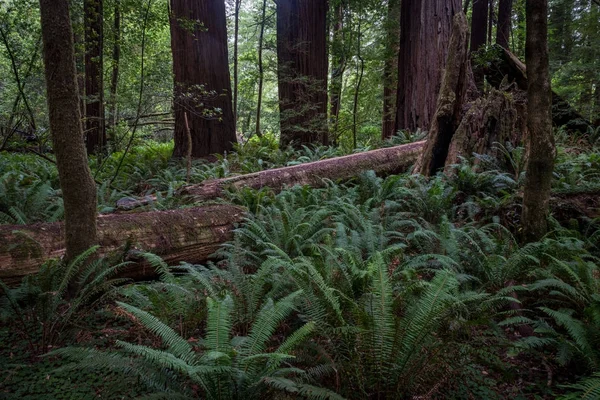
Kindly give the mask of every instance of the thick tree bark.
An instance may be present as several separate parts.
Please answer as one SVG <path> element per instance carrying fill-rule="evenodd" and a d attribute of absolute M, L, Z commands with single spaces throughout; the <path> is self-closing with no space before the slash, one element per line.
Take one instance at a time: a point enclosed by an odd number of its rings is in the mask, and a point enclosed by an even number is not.
<path fill-rule="evenodd" d="M 258 97 L 256 115 L 256 122 L 255 133 L 258 137 L 262 136 L 260 128 L 261 116 L 262 101 L 263 91 L 264 73 L 263 62 L 263 47 L 264 33 L 266 21 L 266 13 L 267 1 L 263 0 L 262 7 L 261 20 L 258 49 L 258 66 L 259 72 L 258 93 Z"/>
<path fill-rule="evenodd" d="M 281 136 L 281 147 L 311 143 L 328 144 L 327 117 L 327 76 L 328 70 L 327 47 L 327 20 L 328 0 L 288 0 L 277 2 L 277 32 L 278 78 Z"/>
<path fill-rule="evenodd" d="M 69 16 L 68 0 L 40 0 L 41 23 L 44 48 L 44 60 L 50 128 L 65 208 L 65 229 L 59 233 L 65 236 L 66 258 L 70 260 L 96 243 L 96 186 L 89 169 L 82 129 L 76 73 L 71 22 Z"/>
<path fill-rule="evenodd" d="M 401 7 L 401 17 L 400 28 L 401 32 L 399 58 L 399 80 L 397 98 L 397 113 L 395 125 L 395 131 L 406 129 L 413 131 L 419 129 L 429 129 L 436 109 L 437 97 L 440 89 L 442 74 L 446 60 L 453 16 L 461 11 L 461 0 L 403 0 Z"/>
<path fill-rule="evenodd" d="M 554 163 L 556 153 L 552 128 L 552 93 L 550 84 L 547 33 L 547 21 L 548 7 L 547 0 L 528 0 L 526 4 L 526 19 L 527 23 L 526 44 L 526 60 L 528 67 L 528 116 L 527 120 L 528 134 L 526 141 L 527 162 L 526 167 L 526 177 L 524 191 L 522 219 L 523 237 L 526 242 L 539 240 L 547 233 L 547 220 Z"/>
<path fill-rule="evenodd" d="M 512 14 L 513 0 L 499 0 L 498 13 L 498 20 L 496 36 L 496 43 L 509 51 L 510 48 L 509 42 L 511 29 L 512 19 Z"/>
<path fill-rule="evenodd" d="M 388 0 L 388 12 L 386 24 L 386 48 L 384 68 L 383 118 L 382 125 L 382 139 L 386 139 L 392 137 L 395 133 L 394 128 L 396 112 L 396 108 L 398 81 L 398 58 L 400 34 L 400 0 Z"/>
<path fill-rule="evenodd" d="M 291 187 L 297 185 L 308 185 L 314 187 L 321 187 L 326 183 L 325 179 L 332 180 L 349 179 L 358 175 L 363 171 L 372 170 L 379 174 L 391 174 L 404 171 L 414 163 L 423 150 L 425 142 L 418 142 L 410 144 L 381 149 L 309 163 L 263 171 L 255 173 L 210 181 L 197 185 L 183 187 L 182 194 L 191 196 L 197 201 L 207 201 L 222 196 L 227 188 L 241 189 L 246 188 L 258 189 L 264 187 L 268 187 L 276 191 L 280 191 L 285 187 Z"/>
<path fill-rule="evenodd" d="M 223 243 L 231 239 L 234 225 L 242 221 L 244 210 L 238 207 L 227 205 L 212 205 L 203 207 L 180 209 L 176 210 L 102 216 L 98 220 L 98 242 L 101 246 L 100 254 L 104 254 L 118 250 L 128 244 L 134 250 L 151 252 L 160 256 L 169 264 L 176 264 L 181 261 L 194 263 L 205 261 Z M 6 283 L 15 284 L 24 276 L 37 272 L 41 264 L 48 259 L 64 256 L 65 250 L 65 242 L 63 238 L 65 231 L 64 224 L 58 222 L 21 226 L 0 226 L 0 278 Z M 154 275 L 153 269 L 142 263 L 133 265 L 126 271 L 125 276 L 140 278 Z"/>
<path fill-rule="evenodd" d="M 452 35 L 450 40 L 446 66 L 438 99 L 437 110 L 430 129 L 425 149 L 415 167 L 414 172 L 429 176 L 434 174 L 445 165 L 451 140 L 461 120 L 463 104 L 467 93 L 469 76 L 468 72 L 468 26 L 465 14 L 460 11 L 453 19 Z"/>
<path fill-rule="evenodd" d="M 88 154 L 94 154 L 102 150 L 106 143 L 104 112 L 103 58 L 103 0 L 84 0 L 85 53 L 85 121 L 86 145 Z"/>
<path fill-rule="evenodd" d="M 110 94 L 109 123 L 109 125 L 112 129 L 117 124 L 117 93 L 119 76 L 121 45 L 121 13 L 120 0 L 115 0 L 114 13 L 113 38 L 112 67 Z"/>
<path fill-rule="evenodd" d="M 231 151 L 236 140 L 232 102 L 232 95 L 229 68 L 225 6 L 223 0 L 171 0 L 171 11 L 170 20 L 175 88 L 174 105 L 176 125 L 174 137 L 175 141 L 173 157 L 185 157 L 187 153 L 187 136 L 184 119 L 184 115 L 187 111 L 192 139 L 192 157 L 202 157 Z"/>

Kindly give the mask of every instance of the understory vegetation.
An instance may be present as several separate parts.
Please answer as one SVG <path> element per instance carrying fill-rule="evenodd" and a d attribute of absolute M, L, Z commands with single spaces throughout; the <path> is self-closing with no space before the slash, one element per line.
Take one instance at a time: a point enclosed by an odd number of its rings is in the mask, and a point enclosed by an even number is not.
<path fill-rule="evenodd" d="M 449 174 L 426 178 L 409 174 L 380 177 L 369 171 L 349 182 L 328 182 L 324 188 L 294 187 L 277 194 L 267 189 L 229 192 L 226 201 L 246 207 L 248 217 L 235 230 L 234 239 L 220 248 L 211 264 L 169 267 L 159 257 L 149 253 L 143 255 L 161 276 L 158 281 L 133 283 L 118 278 L 118 272 L 128 266 L 123 253 L 100 259 L 93 249 L 67 265 L 53 260 L 15 289 L 4 286 L 0 306 L 2 348 L 0 352 L 0 397 L 29 399 L 130 398 L 284 399 L 289 398 L 340 399 L 450 398 L 457 399 L 595 399 L 600 397 L 600 227 L 597 194 L 600 183 L 600 152 L 586 139 L 557 134 L 560 144 L 553 189 L 551 231 L 539 242 L 522 245 L 519 240 L 521 191 L 523 182 L 523 149 L 497 144 L 499 159 L 480 156 L 455 166 Z M 0 160 L 0 213 L 3 223 L 20 224 L 61 219 L 62 205 L 55 166 L 37 156 L 12 154 Z M 130 152 L 116 178 L 99 189 L 99 212 L 110 212 L 121 197 L 160 194 L 150 209 L 178 207 L 175 191 L 186 182 L 186 166 L 169 160 L 170 145 L 148 143 Z M 337 156 L 338 150 L 307 147 L 300 151 L 281 151 L 266 137 L 254 140 L 215 163 L 194 162 L 191 175 L 192 182 Z M 92 168 L 101 182 L 114 175 L 119 155 Z"/>

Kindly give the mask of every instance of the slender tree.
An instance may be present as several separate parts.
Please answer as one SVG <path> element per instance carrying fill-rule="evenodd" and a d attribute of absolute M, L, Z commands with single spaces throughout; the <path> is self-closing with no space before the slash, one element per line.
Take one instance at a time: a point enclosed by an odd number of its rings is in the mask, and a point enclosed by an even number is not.
<path fill-rule="evenodd" d="M 120 67 L 121 41 L 121 11 L 120 0 L 115 0 L 114 9 L 113 40 L 112 66 L 110 93 L 109 118 L 110 116 L 109 124 L 112 128 L 116 125 L 117 119 L 117 93 Z"/>
<path fill-rule="evenodd" d="M 215 154 L 222 154 L 233 149 L 236 138 L 232 105 L 232 93 L 229 69 L 225 5 L 224 0 L 171 0 L 170 20 L 174 78 L 175 84 L 174 106 L 175 114 L 175 140 L 174 157 L 185 157 L 187 153 L 188 140 L 185 122 L 185 114 L 187 111 L 192 141 L 192 157 L 203 157 Z"/>
<path fill-rule="evenodd" d="M 96 187 L 89 168 L 81 123 L 72 30 L 69 14 L 69 0 L 40 0 L 41 21 L 43 40 L 45 71 L 50 128 L 64 202 L 65 214 L 66 258 L 71 259 L 95 244 L 97 240 L 96 225 Z"/>
<path fill-rule="evenodd" d="M 258 94 L 258 98 L 256 116 L 256 121 L 255 134 L 260 137 L 261 135 L 260 125 L 261 119 L 261 114 L 263 91 L 264 77 L 263 54 L 263 47 L 264 35 L 266 20 L 266 13 L 267 1 L 263 0 L 262 7 L 260 29 L 258 48 L 258 65 L 259 71 Z"/>
<path fill-rule="evenodd" d="M 548 12 L 548 0 L 526 0 L 526 57 L 528 84 L 527 95 L 528 103 L 527 124 L 529 136 L 526 141 L 527 162 L 526 167 L 526 176 L 523 200 L 522 223 L 523 237 L 526 242 L 536 241 L 542 238 L 547 231 L 547 220 L 551 187 L 555 156 L 555 146 L 552 128 L 552 95 L 549 72 L 548 44 L 547 40 L 548 28 L 547 18 Z"/>
<path fill-rule="evenodd" d="M 278 75 L 281 139 L 282 147 L 291 144 L 317 143 L 328 144 L 327 117 L 327 76 L 328 70 L 327 47 L 327 20 L 328 0 L 286 0 L 277 2 L 277 37 Z"/>
<path fill-rule="evenodd" d="M 455 14 L 461 11 L 461 0 L 403 0 L 401 7 L 401 20 L 400 25 L 401 35 L 398 67 L 399 73 L 397 99 L 397 110 L 395 130 L 406 129 L 414 131 L 418 128 L 428 129 L 435 112 L 438 95 L 441 83 L 441 76 L 445 65 L 452 24 L 452 19 Z"/>
<path fill-rule="evenodd" d="M 238 111 L 239 75 L 239 59 L 238 55 L 239 51 L 239 23 L 240 11 L 242 3 L 242 0 L 235 0 L 234 5 L 235 10 L 234 13 L 234 47 L 233 45 L 234 53 L 234 71 L 233 94 L 233 104 L 234 126 L 234 130 L 237 131 Z"/>
<path fill-rule="evenodd" d="M 400 0 L 388 0 L 388 12 L 386 24 L 386 48 L 384 68 L 384 95 L 382 130 L 382 140 L 393 136 L 396 111 L 397 92 L 398 80 L 398 57 L 400 33 Z"/>
<path fill-rule="evenodd" d="M 94 154 L 103 148 L 106 142 L 104 114 L 103 57 L 103 41 L 104 37 L 103 28 L 103 0 L 84 0 L 85 53 L 85 120 L 86 144 L 87 150 L 89 154 Z"/>
<path fill-rule="evenodd" d="M 330 111 L 330 129 L 335 142 L 338 135 L 339 120 L 339 116 L 341 105 L 341 100 L 343 85 L 343 77 L 346 67 L 346 61 L 344 33 L 345 0 L 339 0 L 334 9 L 333 16 L 331 50 L 331 76 L 329 102 Z"/>
<path fill-rule="evenodd" d="M 510 49 L 509 41 L 510 37 L 512 18 L 512 14 L 513 0 L 499 0 L 498 13 L 498 20 L 496 36 L 496 44 L 497 44 L 507 49 Z"/>

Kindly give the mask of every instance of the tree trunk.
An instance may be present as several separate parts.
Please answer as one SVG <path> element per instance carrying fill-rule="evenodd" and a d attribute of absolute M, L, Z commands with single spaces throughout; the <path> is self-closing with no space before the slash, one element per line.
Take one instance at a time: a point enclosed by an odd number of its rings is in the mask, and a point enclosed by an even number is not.
<path fill-rule="evenodd" d="M 445 164 L 447 170 L 451 165 L 460 163 L 460 157 L 470 158 L 473 153 L 482 154 L 487 154 L 498 159 L 493 143 L 503 144 L 509 141 L 516 145 L 520 142 L 521 137 L 514 137 L 517 123 L 517 110 L 512 95 L 492 88 L 485 98 L 477 99 L 471 106 L 469 110 L 462 120 L 452 139 Z"/>
<path fill-rule="evenodd" d="M 109 125 L 113 129 L 117 122 L 117 93 L 119 76 L 120 58 L 121 46 L 120 48 L 121 34 L 121 17 L 120 0 L 115 0 L 114 13 L 113 38 L 112 69 L 110 93 Z"/>
<path fill-rule="evenodd" d="M 248 188 L 257 189 L 267 187 L 279 192 L 285 187 L 291 187 L 297 185 L 308 185 L 312 187 L 320 187 L 326 184 L 325 178 L 332 181 L 352 178 L 367 170 L 372 170 L 380 174 L 390 174 L 404 171 L 414 163 L 423 150 L 425 142 L 418 142 L 409 144 L 360 153 L 309 163 L 280 168 L 205 182 L 201 184 L 184 187 L 181 194 L 192 196 L 195 201 L 204 201 L 213 199 L 223 196 L 225 188 L 233 188 L 237 189 Z"/>
<path fill-rule="evenodd" d="M 65 213 L 65 229 L 59 233 L 65 235 L 66 259 L 72 259 L 96 243 L 97 238 L 96 231 L 96 186 L 89 169 L 82 129 L 75 64 L 72 29 L 69 15 L 68 0 L 40 0 L 41 23 L 44 48 L 44 61 L 50 129 L 63 197 Z"/>
<path fill-rule="evenodd" d="M 211 205 L 206 207 L 186 208 L 176 210 L 101 216 L 98 220 L 98 242 L 101 246 L 101 253 L 106 254 L 129 245 L 137 251 L 148 251 L 161 256 L 168 264 L 176 264 L 181 261 L 194 263 L 205 261 L 223 243 L 231 239 L 234 225 L 242 221 L 244 213 L 243 209 L 229 205 Z M 62 222 L 0 227 L 0 278 L 6 283 L 16 284 L 24 276 L 37 272 L 42 263 L 51 258 L 61 257 L 65 252 L 65 243 L 63 239 L 65 228 Z M 140 278 L 154 275 L 154 271 L 143 264 L 135 264 L 126 271 L 125 276 Z"/>
<path fill-rule="evenodd" d="M 85 53 L 85 121 L 86 145 L 88 154 L 94 154 L 101 152 L 106 143 L 104 112 L 103 58 L 103 0 L 84 0 Z"/>
<path fill-rule="evenodd" d="M 451 140 L 461 120 L 463 106 L 468 86 L 468 26 L 465 14 L 460 11 L 453 19 L 452 35 L 450 40 L 446 66 L 439 95 L 436 114 L 431 126 L 425 149 L 415 167 L 413 172 L 428 176 L 433 175 L 445 165 Z"/>
<path fill-rule="evenodd" d="M 474 0 L 473 4 L 471 28 L 470 49 L 471 54 L 477 51 L 482 47 L 486 45 L 487 40 L 488 18 L 488 12 L 489 0 Z"/>
<path fill-rule="evenodd" d="M 344 30 L 344 2 L 340 1 L 335 10 L 335 20 L 332 37 L 331 52 L 332 65 L 330 95 L 330 127 L 334 141 L 338 138 L 339 116 L 341 105 L 341 100 L 343 85 L 343 77 L 346 66 L 346 62 Z"/>
<path fill-rule="evenodd" d="M 524 189 L 522 220 L 523 238 L 527 242 L 540 240 L 547 233 L 547 221 L 552 177 L 556 152 L 552 128 L 552 93 L 550 84 L 547 35 L 547 23 L 548 7 L 547 0 L 528 0 L 526 4 L 526 20 L 527 24 L 526 43 L 526 62 L 528 66 L 528 115 L 527 122 L 529 135 L 526 141 L 527 162 L 526 167 L 526 177 Z"/>
<path fill-rule="evenodd" d="M 398 80 L 398 58 L 400 34 L 400 0 L 388 0 L 388 12 L 386 24 L 386 48 L 384 70 L 384 81 L 382 135 L 383 140 L 390 138 L 395 134 L 394 127 L 396 111 L 396 107 Z"/>
<path fill-rule="evenodd" d="M 362 16 L 359 10 L 359 16 L 357 38 L 357 51 L 356 55 L 358 60 L 356 68 L 356 79 L 357 81 L 354 94 L 353 107 L 353 125 L 352 129 L 353 137 L 353 149 L 357 148 L 358 112 L 359 100 L 359 96 L 363 78 L 364 74 L 364 70 L 365 66 L 364 59 L 361 54 L 362 40 Z"/>
<path fill-rule="evenodd" d="M 442 74 L 446 60 L 453 16 L 461 11 L 461 0 L 403 0 L 401 7 L 401 17 L 400 28 L 401 32 L 399 58 L 399 78 L 397 98 L 397 113 L 395 125 L 395 132 L 403 128 L 415 132 L 418 128 L 429 129 L 436 109 L 437 97 L 440 89 Z"/>
<path fill-rule="evenodd" d="M 328 70 L 327 47 L 327 20 L 328 0 L 287 0 L 277 2 L 277 32 L 278 78 L 281 136 L 281 147 L 291 145 L 298 146 L 303 144 L 312 143 L 328 144 L 327 120 L 327 76 Z"/>
<path fill-rule="evenodd" d="M 192 139 L 192 157 L 203 157 L 215 154 L 222 154 L 232 150 L 236 139 L 232 106 L 232 96 L 229 69 L 225 4 L 223 0 L 171 0 L 170 26 L 171 30 L 171 47 L 173 55 L 173 68 L 175 85 L 174 106 L 176 124 L 174 133 L 175 145 L 173 156 L 183 158 L 187 153 L 187 135 L 185 127 L 184 115 L 187 111 Z"/>
<path fill-rule="evenodd" d="M 239 77 L 239 59 L 238 55 L 239 51 L 239 17 L 242 1 L 243 0 L 235 0 L 234 29 L 234 71 L 233 94 L 233 106 L 234 126 L 234 130 L 237 134 L 238 109 Z"/>
<path fill-rule="evenodd" d="M 263 0 L 262 6 L 261 21 L 259 38 L 258 51 L 258 65 L 259 71 L 258 94 L 258 98 L 256 116 L 256 124 L 255 133 L 258 137 L 262 136 L 260 128 L 261 114 L 262 103 L 263 89 L 264 75 L 263 60 L 263 46 L 264 34 L 266 19 L 266 13 L 267 1 Z"/>
<path fill-rule="evenodd" d="M 513 0 L 499 0 L 499 5 L 498 20 L 496 36 L 496 43 L 506 49 L 510 49 L 509 41 L 512 22 L 512 14 Z"/>
<path fill-rule="evenodd" d="M 486 45 L 487 41 L 488 18 L 489 10 L 489 0 L 474 0 L 473 4 L 471 28 L 470 49 L 470 53 L 473 54 L 478 51 L 481 47 Z M 484 87 L 484 74 L 481 68 L 474 64 L 473 67 L 475 83 L 477 88 L 480 93 L 483 93 Z"/>

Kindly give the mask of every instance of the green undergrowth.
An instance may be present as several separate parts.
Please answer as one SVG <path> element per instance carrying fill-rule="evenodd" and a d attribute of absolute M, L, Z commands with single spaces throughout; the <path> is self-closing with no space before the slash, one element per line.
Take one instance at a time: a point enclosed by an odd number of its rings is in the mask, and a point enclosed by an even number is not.
<path fill-rule="evenodd" d="M 11 398 L 43 398 L 61 392 L 53 398 L 127 398 L 288 399 L 292 398 L 347 399 L 449 398 L 454 399 L 597 399 L 600 367 L 600 223 L 592 208 L 565 211 L 562 202 L 555 206 L 548 235 L 539 242 L 524 245 L 519 241 L 523 149 L 499 146 L 499 159 L 481 157 L 455 165 L 452 173 L 427 179 L 406 174 L 382 178 L 369 171 L 345 183 L 325 181 L 324 188 L 294 187 L 277 194 L 268 189 L 228 192 L 227 200 L 250 210 L 244 222 L 235 229 L 233 240 L 221 247 L 210 264 L 168 267 L 157 255 L 143 255 L 161 277 L 158 281 L 133 284 L 109 280 L 106 264 L 121 268 L 120 257 L 86 262 L 85 279 L 67 265 L 56 271 L 51 285 L 43 273 L 2 297 L 2 341 L 10 344 L 0 354 L 5 380 L 0 385 L 0 396 Z M 598 184 L 597 150 L 574 150 L 560 149 L 554 189 L 561 200 L 574 202 Z M 248 171 L 275 166 L 278 152 L 270 148 L 262 159 L 242 163 L 243 154 L 225 158 L 211 167 L 225 175 L 249 166 Z M 307 149 L 291 162 L 302 162 L 333 155 L 331 150 Z M 41 347 L 26 344 L 40 342 L 44 330 L 20 328 L 52 325 L 55 334 Z"/>

